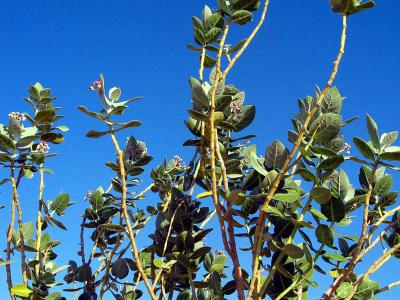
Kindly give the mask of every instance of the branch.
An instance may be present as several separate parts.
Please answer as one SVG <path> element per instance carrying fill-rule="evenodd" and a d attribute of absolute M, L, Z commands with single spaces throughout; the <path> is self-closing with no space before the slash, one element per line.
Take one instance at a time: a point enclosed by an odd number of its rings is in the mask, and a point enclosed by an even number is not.
<path fill-rule="evenodd" d="M 137 268 L 143 279 L 146 287 L 150 295 L 153 300 L 157 300 L 157 296 L 154 293 L 152 289 L 147 276 L 144 270 L 140 261 L 138 250 L 132 227 L 130 221 L 129 215 L 127 209 L 127 190 L 125 168 L 123 154 L 122 150 L 121 150 L 114 134 L 112 132 L 110 135 L 115 148 L 118 155 L 118 159 L 121 176 L 122 193 L 121 204 L 121 211 L 126 223 L 128 231 L 128 235 L 132 246 L 133 253 L 136 263 Z"/>
<path fill-rule="evenodd" d="M 368 191 L 366 195 L 364 206 L 363 218 L 362 229 L 357 245 L 352 255 L 352 258 L 343 273 L 342 273 L 336 278 L 334 282 L 324 294 L 322 297 L 324 299 L 332 299 L 333 294 L 340 285 L 351 273 L 359 261 L 358 257 L 361 250 L 366 240 L 367 235 L 368 223 L 369 204 L 373 189 L 372 181 L 376 171 L 378 164 L 376 163 L 373 168 L 368 181 Z"/>
<path fill-rule="evenodd" d="M 350 300 L 354 294 L 358 289 L 365 279 L 378 270 L 384 263 L 388 261 L 393 253 L 399 249 L 400 249 L 400 243 L 398 243 L 388 251 L 386 252 L 377 259 L 370 267 L 358 280 L 354 286 L 352 291 L 350 295 L 346 298 L 346 300 Z"/>
<path fill-rule="evenodd" d="M 266 211 L 272 198 L 277 190 L 280 182 L 285 174 L 288 170 L 291 162 L 297 151 L 306 132 L 311 119 L 318 110 L 324 98 L 329 91 L 338 72 L 339 66 L 343 56 L 345 48 L 347 27 L 347 15 L 342 15 L 342 32 L 340 42 L 340 47 L 331 73 L 327 83 L 321 92 L 314 106 L 308 114 L 305 120 L 302 128 L 296 141 L 281 170 L 272 185 L 262 207 L 262 211 L 261 211 L 257 221 L 255 233 L 255 241 L 254 245 L 256 248 L 253 254 L 253 274 L 257 274 L 258 264 L 257 260 L 261 252 L 263 242 L 261 238 L 265 229 L 264 224 L 266 217 Z M 251 281 L 255 280 L 253 277 Z"/>

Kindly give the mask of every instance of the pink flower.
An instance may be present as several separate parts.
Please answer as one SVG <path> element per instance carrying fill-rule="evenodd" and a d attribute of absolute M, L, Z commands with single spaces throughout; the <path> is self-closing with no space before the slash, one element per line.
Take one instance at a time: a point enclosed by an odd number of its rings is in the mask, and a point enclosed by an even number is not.
<path fill-rule="evenodd" d="M 103 87 L 102 84 L 101 80 L 97 80 L 89 87 L 89 91 L 93 91 L 95 90 L 99 91 L 102 90 Z"/>
<path fill-rule="evenodd" d="M 25 121 L 26 119 L 25 115 L 22 113 L 16 112 L 12 112 L 8 114 L 9 118 L 12 118 L 18 121 Z"/>

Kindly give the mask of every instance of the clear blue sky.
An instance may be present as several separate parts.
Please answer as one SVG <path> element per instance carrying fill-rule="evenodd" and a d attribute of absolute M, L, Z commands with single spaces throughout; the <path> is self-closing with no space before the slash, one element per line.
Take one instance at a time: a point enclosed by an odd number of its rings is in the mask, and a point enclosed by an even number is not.
<path fill-rule="evenodd" d="M 192 43 L 191 15 L 200 15 L 204 3 L 215 7 L 214 1 L 197 0 L 153 1 L 65 1 L 16 1 L 3 1 L 0 13 L 0 41 L 1 123 L 7 122 L 7 114 L 11 111 L 23 111 L 29 108 L 20 99 L 27 94 L 26 87 L 37 81 L 52 88 L 66 117 L 64 123 L 71 128 L 63 145 L 55 148 L 60 155 L 49 164 L 57 173 L 47 177 L 45 197 L 50 200 L 62 191 L 70 193 L 75 205 L 69 209 L 65 221 L 69 232 L 56 231 L 52 234 L 64 242 L 60 254 L 75 256 L 78 249 L 79 216 L 85 207 L 83 199 L 86 191 L 108 183 L 110 174 L 102 162 L 115 159 L 108 139 L 90 140 L 83 136 L 90 129 L 99 128 L 97 122 L 89 120 L 75 108 L 82 104 L 93 109 L 99 107 L 96 96 L 86 90 L 102 71 L 109 86 L 121 86 L 124 97 L 143 95 L 145 100 L 135 103 L 125 118 L 139 118 L 145 125 L 131 133 L 147 143 L 149 151 L 155 158 L 153 165 L 160 163 L 165 156 L 170 157 L 178 153 L 188 159 L 191 153 L 180 145 L 190 136 L 183 125 L 190 103 L 188 76 L 197 76 L 198 63 L 196 54 L 186 49 L 186 44 Z M 315 84 L 323 85 L 326 81 L 337 51 L 340 31 L 340 17 L 331 12 L 327 1 L 272 0 L 266 23 L 251 46 L 232 72 L 229 81 L 247 92 L 247 102 L 257 105 L 257 118 L 248 131 L 260 135 L 256 140 L 261 153 L 269 142 L 277 138 L 285 142 L 290 123 L 290 118 L 297 110 L 297 98 L 312 93 Z M 349 18 L 348 45 L 336 83 L 342 94 L 347 97 L 342 112 L 347 117 L 358 115 L 361 119 L 345 130 L 348 141 L 354 135 L 366 137 L 364 116 L 366 112 L 372 113 L 382 131 L 399 130 L 400 38 L 400 2 L 396 0 L 377 0 L 377 8 Z M 26 188 L 22 195 L 26 221 L 33 219 L 37 196 L 37 178 L 29 182 L 23 182 Z M 399 262 L 394 260 L 376 277 L 388 283 L 387 274 L 398 274 Z M 0 231 L 5 232 L 7 210 L 0 210 Z M 8 190 L 2 185 L 0 203 L 8 205 Z M 237 26 L 232 43 L 247 33 Z M 399 289 L 391 291 L 390 296 L 400 296 Z M 147 201 L 156 204 L 156 196 L 151 196 Z M 6 286 L 1 285 L 0 296 L 6 292 Z M 0 272 L 0 281 L 5 282 L 4 272 Z"/>

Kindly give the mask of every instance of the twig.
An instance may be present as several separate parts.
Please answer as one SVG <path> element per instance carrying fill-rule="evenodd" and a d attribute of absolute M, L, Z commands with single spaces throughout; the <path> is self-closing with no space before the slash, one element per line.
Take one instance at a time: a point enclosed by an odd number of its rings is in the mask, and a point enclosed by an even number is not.
<path fill-rule="evenodd" d="M 372 181 L 378 165 L 378 163 L 375 163 L 370 175 L 368 179 L 368 191 L 365 198 L 362 228 L 359 240 L 355 249 L 352 255 L 352 258 L 342 274 L 337 277 L 332 285 L 331 285 L 321 298 L 325 299 L 332 299 L 333 294 L 340 285 L 351 273 L 355 267 L 359 260 L 358 256 L 364 245 L 367 236 L 368 222 L 369 204 L 373 189 Z"/>

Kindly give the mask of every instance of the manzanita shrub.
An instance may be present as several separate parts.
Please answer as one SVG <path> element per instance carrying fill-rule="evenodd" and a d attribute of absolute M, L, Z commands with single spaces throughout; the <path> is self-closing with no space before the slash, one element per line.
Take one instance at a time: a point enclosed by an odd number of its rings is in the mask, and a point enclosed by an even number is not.
<path fill-rule="evenodd" d="M 189 45 L 200 60 L 198 76 L 190 78 L 191 103 L 185 123 L 191 136 L 183 145 L 193 150 L 193 159 L 186 165 L 179 156 L 159 162 L 159 166 L 151 170 L 146 167 L 153 158 L 145 143 L 132 136 L 133 128 L 141 125 L 139 120 L 120 121 L 124 113 L 137 98 L 122 100 L 120 88 L 107 89 L 103 75 L 89 87 L 100 99 L 97 106 L 78 108 L 83 114 L 98 121 L 98 128 L 87 132 L 87 138 L 101 138 L 112 143 L 115 149 L 106 165 L 113 175 L 109 183 L 87 193 L 87 208 L 81 213 L 78 258 L 72 258 L 66 266 L 57 266 L 57 247 L 60 242 L 52 239 L 46 229 L 51 225 L 66 230 L 61 220 L 71 202 L 68 194 L 55 195 L 52 201 L 44 201 L 45 176 L 53 172 L 45 166 L 64 139 L 62 134 L 69 128 L 55 124 L 62 118 L 50 90 L 37 83 L 29 88 L 26 100 L 33 110 L 28 113 L 9 113 L 8 124 L 0 126 L 0 162 L 7 175 L 1 184 L 10 184 L 12 190 L 10 223 L 6 230 L 5 255 L 0 264 L 5 267 L 10 299 L 85 299 L 193 299 L 198 300 L 235 299 L 307 299 L 310 287 L 320 287 L 322 299 L 371 299 L 397 285 L 399 281 L 382 287 L 373 274 L 391 259 L 400 258 L 400 236 L 398 194 L 392 188 L 391 172 L 399 171 L 400 147 L 394 146 L 398 132 L 378 133 L 377 123 L 367 114 L 366 125 L 369 141 L 355 136 L 352 141 L 358 151 L 353 151 L 343 138 L 342 129 L 357 118 L 343 118 L 341 111 L 344 98 L 334 84 L 345 48 L 348 17 L 373 7 L 374 1 L 344 0 L 330 0 L 332 11 L 342 18 L 342 30 L 337 57 L 324 87 L 298 100 L 298 112 L 293 118 L 287 141 L 275 141 L 257 148 L 251 141 L 254 135 L 243 136 L 241 132 L 251 124 L 256 115 L 255 106 L 245 101 L 245 91 L 229 82 L 229 75 L 265 21 L 270 1 L 250 0 L 218 0 L 215 9 L 205 7 L 200 17 L 193 17 L 194 45 Z M 25 222 L 19 192 L 26 180 L 39 174 L 36 221 Z M 250 24 L 257 10 L 260 19 L 247 38 L 238 42 L 229 40 L 229 33 L 238 27 Z M 150 244 L 139 248 L 137 240 L 146 224 L 154 224 L 154 228 L 148 228 Z M 359 164 L 358 181 L 351 183 L 345 169 L 350 162 Z M 351 236 L 342 233 L 343 227 L 351 224 L 355 218 L 360 226 L 357 233 Z M 324 287 L 320 273 L 332 277 L 331 284 Z M 213 229 L 220 238 L 217 243 L 206 238 Z M 148 188 L 141 185 L 149 172 L 151 179 Z M 374 260 L 362 260 L 374 248 Z M 363 273 L 356 266 L 364 264 Z"/>

